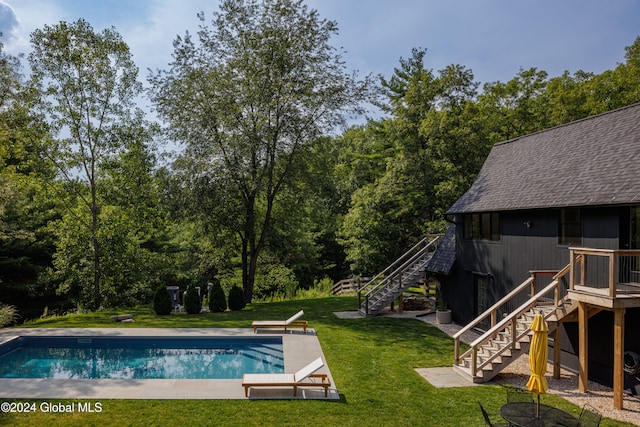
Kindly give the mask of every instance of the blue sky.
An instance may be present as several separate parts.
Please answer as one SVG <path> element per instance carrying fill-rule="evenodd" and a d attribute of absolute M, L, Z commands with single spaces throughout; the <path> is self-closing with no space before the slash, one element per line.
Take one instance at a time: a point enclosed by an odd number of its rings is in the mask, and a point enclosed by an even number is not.
<path fill-rule="evenodd" d="M 437 71 L 450 64 L 460 64 L 472 70 L 478 82 L 507 81 L 515 76 L 520 68 L 536 67 L 556 77 L 566 70 L 572 73 L 579 70 L 600 73 L 624 61 L 624 47 L 631 45 L 640 34 L 640 0 L 534 0 L 305 0 L 309 6 L 318 10 L 321 17 L 337 21 L 340 31 L 333 44 L 346 50 L 344 58 L 349 68 L 359 70 L 360 74 L 373 73 L 389 77 L 399 62 L 399 57 L 409 57 L 413 47 L 427 48 L 426 66 Z M 196 13 L 203 11 L 210 16 L 220 2 L 214 0 L 0 0 L 0 26 L 6 51 L 15 54 L 29 52 L 29 35 L 34 29 L 64 21 L 74 21 L 82 16 L 97 30 L 113 25 L 129 45 L 140 70 L 140 80 L 146 81 L 147 69 L 166 68 L 171 58 L 173 38 L 188 31 L 195 32 L 198 24 Z"/>

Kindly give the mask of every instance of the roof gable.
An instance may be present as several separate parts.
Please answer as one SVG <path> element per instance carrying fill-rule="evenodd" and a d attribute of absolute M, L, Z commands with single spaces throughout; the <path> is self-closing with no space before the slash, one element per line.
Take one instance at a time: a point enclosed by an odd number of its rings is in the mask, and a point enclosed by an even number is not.
<path fill-rule="evenodd" d="M 478 212 L 576 206 L 640 203 L 640 103 L 627 107 L 500 143 L 494 146 L 470 189 L 449 209 L 448 213 Z"/>

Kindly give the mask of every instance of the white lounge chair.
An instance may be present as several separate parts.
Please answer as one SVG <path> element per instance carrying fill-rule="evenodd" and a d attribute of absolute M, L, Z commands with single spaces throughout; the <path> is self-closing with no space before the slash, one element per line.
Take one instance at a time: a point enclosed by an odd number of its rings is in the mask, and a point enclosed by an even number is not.
<path fill-rule="evenodd" d="M 284 332 L 287 332 L 287 329 L 293 327 L 302 327 L 305 333 L 306 333 L 308 322 L 304 320 L 296 320 L 304 314 L 303 310 L 301 310 L 292 316 L 288 319 L 283 321 L 281 320 L 275 320 L 253 321 L 252 326 L 255 334 L 258 328 L 284 328 Z"/>
<path fill-rule="evenodd" d="M 324 388 L 324 396 L 328 397 L 328 389 L 331 384 L 327 374 L 315 374 L 317 370 L 324 366 L 322 359 L 318 358 L 300 370 L 293 374 L 244 374 L 242 384 L 245 389 L 245 396 L 249 398 L 249 389 L 252 387 L 293 387 L 293 395 L 297 397 L 297 391 L 298 387 L 320 387 Z M 320 380 L 315 382 L 313 380 Z"/>

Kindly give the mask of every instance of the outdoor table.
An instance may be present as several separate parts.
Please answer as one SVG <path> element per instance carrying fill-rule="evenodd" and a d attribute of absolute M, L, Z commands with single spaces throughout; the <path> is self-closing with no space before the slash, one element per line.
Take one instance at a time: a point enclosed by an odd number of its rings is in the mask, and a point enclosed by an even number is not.
<path fill-rule="evenodd" d="M 572 415 L 562 410 L 546 405 L 539 405 L 540 410 L 538 418 L 538 404 L 530 402 L 515 402 L 503 405 L 500 410 L 501 416 L 511 424 L 516 426 L 525 427 L 563 426 L 579 426 L 579 420 Z"/>

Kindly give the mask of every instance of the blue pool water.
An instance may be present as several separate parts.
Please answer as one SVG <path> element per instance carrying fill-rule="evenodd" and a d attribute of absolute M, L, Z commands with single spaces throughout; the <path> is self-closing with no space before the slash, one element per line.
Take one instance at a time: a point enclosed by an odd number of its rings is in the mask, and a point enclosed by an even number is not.
<path fill-rule="evenodd" d="M 285 372 L 281 337 L 217 338 L 114 337 L 20 337 L 0 346 L 0 378 L 102 379 L 227 379 L 242 378 L 243 373 L 280 373 Z"/>

